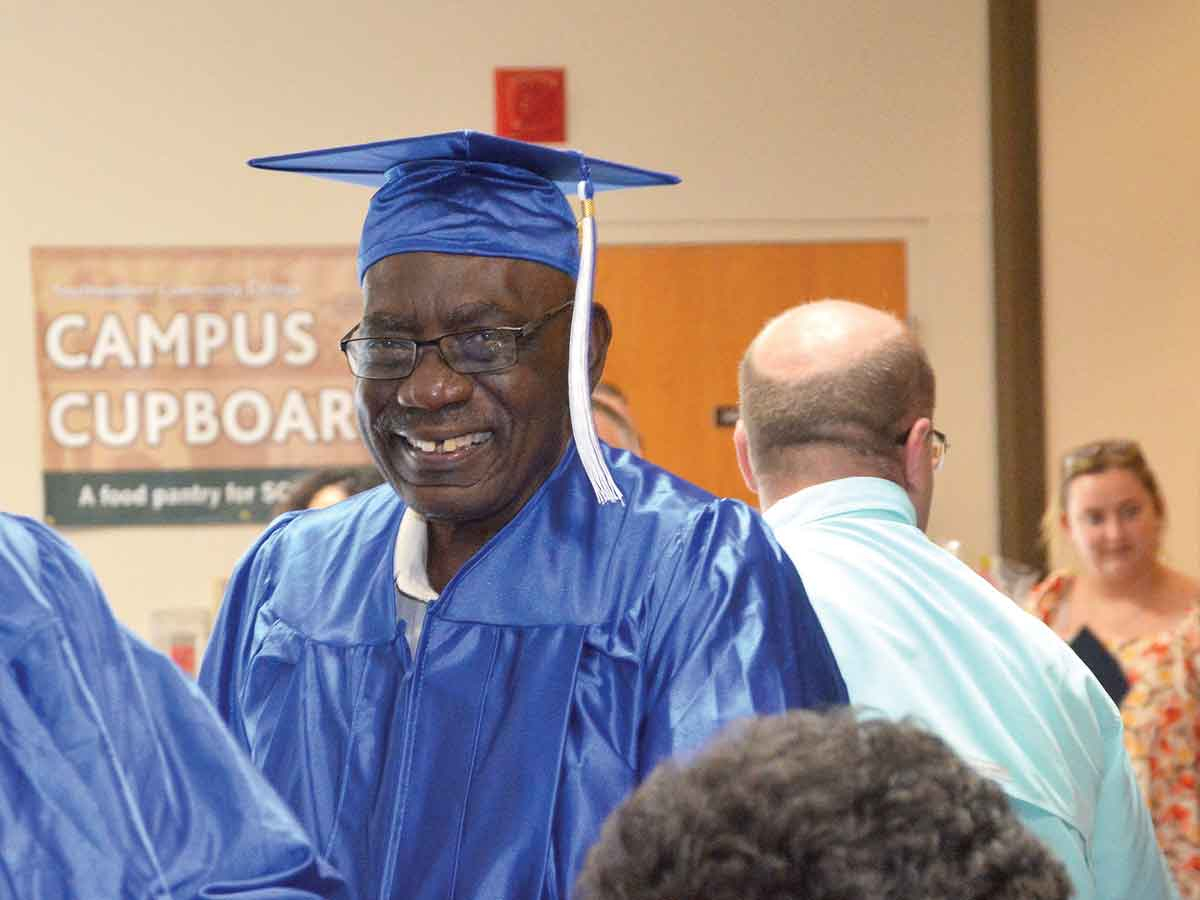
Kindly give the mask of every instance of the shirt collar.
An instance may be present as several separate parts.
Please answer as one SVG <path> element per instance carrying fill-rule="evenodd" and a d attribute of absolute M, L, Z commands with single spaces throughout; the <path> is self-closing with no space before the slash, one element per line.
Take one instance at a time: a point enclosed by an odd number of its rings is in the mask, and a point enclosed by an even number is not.
<path fill-rule="evenodd" d="M 397 589 L 412 598 L 426 602 L 436 600 L 438 595 L 429 582 L 426 563 L 428 543 L 428 528 L 426 519 L 410 507 L 406 507 L 397 534 L 394 556 L 394 578 Z"/>
<path fill-rule="evenodd" d="M 807 523 L 834 516 L 852 514 L 875 518 L 888 518 L 902 521 L 915 527 L 917 523 L 915 508 L 907 494 L 898 484 L 889 480 L 871 477 L 850 477 L 830 481 L 804 488 L 778 501 L 764 512 L 764 517 L 773 528 L 788 524 Z"/>

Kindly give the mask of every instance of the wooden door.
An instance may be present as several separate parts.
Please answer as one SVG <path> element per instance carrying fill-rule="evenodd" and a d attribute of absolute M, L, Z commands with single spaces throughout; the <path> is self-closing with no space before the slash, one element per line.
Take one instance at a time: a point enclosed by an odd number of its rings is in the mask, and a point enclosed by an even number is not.
<path fill-rule="evenodd" d="M 717 423 L 717 409 L 737 404 L 737 367 L 746 346 L 769 318 L 804 301 L 829 297 L 860 301 L 905 317 L 907 308 L 905 247 L 900 241 L 864 242 L 643 246 L 602 246 L 598 258 L 595 298 L 609 310 L 615 331 L 605 370 L 605 380 L 616 384 L 628 397 L 642 435 L 645 457 L 716 494 L 756 502 L 738 473 L 732 445 L 732 425 Z"/>

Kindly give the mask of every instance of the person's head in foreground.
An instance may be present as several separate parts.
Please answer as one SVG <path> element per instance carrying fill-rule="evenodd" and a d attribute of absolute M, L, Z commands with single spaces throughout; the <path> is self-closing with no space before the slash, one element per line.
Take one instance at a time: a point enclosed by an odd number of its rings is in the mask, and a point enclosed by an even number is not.
<path fill-rule="evenodd" d="M 769 321 L 747 350 L 740 367 L 740 418 L 734 437 L 739 466 L 749 487 L 757 493 L 763 509 L 802 488 L 839 478 L 869 476 L 893 480 L 908 492 L 923 530 L 932 505 L 933 475 L 944 457 L 948 440 L 932 423 L 935 398 L 935 378 L 924 350 L 905 325 L 892 315 L 858 303 L 825 299 L 796 307 Z"/>
<path fill-rule="evenodd" d="M 1057 531 L 1070 545 L 1078 559 L 1085 576 L 1116 584 L 1142 581 L 1160 565 L 1159 552 L 1166 516 L 1165 502 L 1156 479 L 1139 445 L 1132 440 L 1101 440 L 1072 449 L 1062 457 L 1057 506 L 1052 506 L 1042 526 L 1048 539 Z"/>
<path fill-rule="evenodd" d="M 609 382 L 600 382 L 592 392 L 591 402 L 596 433 L 599 439 L 615 448 L 628 450 L 638 455 L 642 453 L 641 438 L 634 420 L 628 400 L 623 392 L 615 385 Z"/>
<path fill-rule="evenodd" d="M 820 714 L 799 711 L 735 724 L 690 764 L 664 763 L 611 815 L 577 882 L 580 900 L 1067 900 L 1071 890 L 1063 867 L 1017 822 L 1001 789 L 966 766 L 941 739 L 909 723 L 858 719 L 851 713 Z"/>

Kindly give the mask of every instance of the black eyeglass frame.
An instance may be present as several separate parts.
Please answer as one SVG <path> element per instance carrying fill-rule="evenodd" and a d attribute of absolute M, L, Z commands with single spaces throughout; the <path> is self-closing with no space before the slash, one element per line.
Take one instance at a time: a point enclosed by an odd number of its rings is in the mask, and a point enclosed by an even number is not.
<path fill-rule="evenodd" d="M 339 347 L 345 356 L 351 371 L 355 377 L 367 380 L 396 380 L 410 377 L 420 362 L 422 348 L 431 346 L 436 347 L 439 355 L 447 367 L 460 374 L 490 374 L 510 369 L 519 362 L 517 347 L 520 342 L 529 338 L 557 315 L 574 304 L 573 297 L 523 326 L 490 326 L 467 329 L 446 333 L 432 339 L 420 340 L 383 335 L 352 337 L 363 323 L 358 323 L 347 332 L 339 342 Z M 499 365 L 462 369 L 449 359 L 441 342 L 447 339 L 489 332 L 496 332 L 513 336 L 512 359 Z M 362 375 L 357 372 L 349 346 L 361 341 L 388 341 L 412 347 L 412 362 L 408 370 L 402 374 L 374 375 Z"/>

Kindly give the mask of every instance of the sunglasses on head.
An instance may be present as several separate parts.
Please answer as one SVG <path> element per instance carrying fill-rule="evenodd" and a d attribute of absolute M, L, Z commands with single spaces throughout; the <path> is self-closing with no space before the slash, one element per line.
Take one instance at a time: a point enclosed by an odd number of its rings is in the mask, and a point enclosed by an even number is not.
<path fill-rule="evenodd" d="M 1146 464 L 1138 442 L 1127 440 L 1106 440 L 1087 444 L 1064 455 L 1062 462 L 1062 473 L 1064 482 L 1078 475 L 1113 466 L 1121 467 Z"/>

